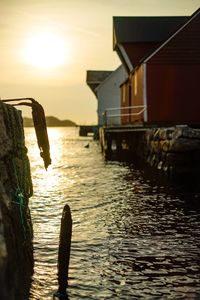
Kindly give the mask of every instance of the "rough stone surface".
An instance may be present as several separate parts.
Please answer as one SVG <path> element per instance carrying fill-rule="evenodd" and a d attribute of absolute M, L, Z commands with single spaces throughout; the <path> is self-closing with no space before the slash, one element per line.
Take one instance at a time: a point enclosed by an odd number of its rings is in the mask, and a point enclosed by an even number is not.
<path fill-rule="evenodd" d="M 176 126 L 164 128 L 150 128 L 145 130 L 128 132 L 106 132 L 106 129 L 101 128 L 100 133 L 100 140 L 102 151 L 107 159 L 111 159 L 115 157 L 122 159 L 134 160 L 136 157 L 140 157 L 144 161 L 145 161 L 153 167 L 171 176 L 181 175 L 200 174 L 200 129 L 191 128 L 186 125 L 183 126 Z M 112 147 L 115 143 L 116 147 Z"/>
<path fill-rule="evenodd" d="M 200 172 L 200 129 L 194 129 L 187 126 L 174 126 L 176 127 L 164 128 L 150 129 L 146 131 L 143 137 L 139 142 L 138 153 L 139 156 L 143 156 L 150 165 L 171 175 L 195 174 Z"/>
<path fill-rule="evenodd" d="M 29 163 L 27 152 L 24 142 L 23 120 L 22 122 L 21 112 L 10 105 L 3 104 L 0 100 L 0 300 L 23 300 L 28 299 L 29 290 L 33 268 L 32 226 L 30 214 L 28 206 L 28 200 L 32 193 L 32 187 Z"/>

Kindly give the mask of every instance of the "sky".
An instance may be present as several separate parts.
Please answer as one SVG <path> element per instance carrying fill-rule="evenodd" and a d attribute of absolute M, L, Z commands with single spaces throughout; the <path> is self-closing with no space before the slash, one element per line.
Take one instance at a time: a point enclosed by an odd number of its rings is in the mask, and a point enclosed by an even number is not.
<path fill-rule="evenodd" d="M 0 0 L 0 99 L 30 97 L 34 98 L 43 105 L 46 115 L 50 116 L 54 115 L 60 119 L 69 119 L 81 125 L 97 123 L 97 101 L 95 96 L 86 84 L 86 70 L 114 70 L 120 65 L 120 61 L 112 46 L 112 22 L 113 16 L 151 16 L 190 15 L 200 7 L 200 0 Z M 25 108 L 22 115 L 31 116 L 30 112 Z M 56 58 L 51 54 L 56 52 Z"/>

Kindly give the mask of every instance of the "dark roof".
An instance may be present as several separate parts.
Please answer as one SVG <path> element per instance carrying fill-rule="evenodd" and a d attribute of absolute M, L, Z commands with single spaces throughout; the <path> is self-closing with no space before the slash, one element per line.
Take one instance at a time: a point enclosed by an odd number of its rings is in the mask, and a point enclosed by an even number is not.
<path fill-rule="evenodd" d="M 93 70 L 88 70 L 87 73 L 87 79 L 86 77 L 87 83 L 89 82 L 98 83 L 99 83 L 105 80 L 113 71 L 109 71 Z"/>
<path fill-rule="evenodd" d="M 91 89 L 94 93 L 96 96 L 96 90 L 97 86 L 107 78 L 113 71 L 105 71 L 93 70 L 89 70 L 87 71 L 86 80 L 87 84 Z"/>
<path fill-rule="evenodd" d="M 142 16 L 130 17 L 125 17 L 117 16 L 113 18 L 113 28 L 114 32 L 113 39 L 113 47 L 115 50 L 116 44 L 146 42 L 157 42 L 166 40 L 170 35 L 188 19 L 188 17 L 182 16 L 156 16 L 146 17 Z"/>
<path fill-rule="evenodd" d="M 173 63 L 171 64 L 178 63 L 189 63 L 200 64 L 200 9 L 199 9 L 189 17 L 184 24 L 177 30 L 151 54 L 143 61 L 145 62 L 150 61 L 154 63 Z"/>

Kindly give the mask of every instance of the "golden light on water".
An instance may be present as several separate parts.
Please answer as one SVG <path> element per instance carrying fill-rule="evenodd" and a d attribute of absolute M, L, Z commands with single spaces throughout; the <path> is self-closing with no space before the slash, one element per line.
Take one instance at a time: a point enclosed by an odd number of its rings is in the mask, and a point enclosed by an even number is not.
<path fill-rule="evenodd" d="M 56 128 L 48 128 L 48 134 L 50 145 L 50 153 L 52 160 L 53 163 L 56 164 L 56 161 L 59 160 L 61 155 L 62 155 L 62 151 L 60 143 L 59 144 L 60 138 L 60 133 L 58 129 Z M 42 158 L 40 158 L 39 149 L 37 145 L 37 143 L 35 131 L 33 128 L 26 128 L 26 139 L 30 139 L 32 140 L 32 144 L 28 151 L 30 159 L 36 161 L 37 165 L 39 163 L 43 164 Z M 35 157 L 38 157 L 38 160 L 35 160 Z"/>
<path fill-rule="evenodd" d="M 65 165 L 62 164 L 62 159 L 63 155 L 67 155 L 67 150 L 61 142 L 62 138 L 62 131 L 57 128 L 48 128 L 48 133 L 50 145 L 50 153 L 52 161 L 52 164 L 48 167 L 47 172 L 44 167 L 42 158 L 40 156 L 39 150 L 37 144 L 35 133 L 33 128 L 27 128 L 26 131 L 27 140 L 31 140 L 33 145 L 29 145 L 28 154 L 30 159 L 32 170 L 34 170 L 33 182 L 35 189 L 44 190 L 49 192 L 49 193 L 53 192 L 57 189 L 64 184 L 66 188 L 74 184 L 75 183 L 74 179 L 67 178 L 61 175 L 65 170 L 68 166 L 65 158 Z M 58 171 L 59 168 L 59 173 Z"/>
<path fill-rule="evenodd" d="M 35 67 L 43 69 L 48 69 L 57 67 L 63 65 L 69 61 L 69 46 L 64 38 L 53 32 L 45 31 L 33 33 L 30 37 L 26 39 L 25 46 L 23 52 L 23 56 L 26 63 Z"/>
<path fill-rule="evenodd" d="M 61 138 L 59 129 L 55 128 L 48 128 L 48 133 L 50 144 L 50 151 L 52 160 L 55 162 L 55 160 L 59 160 L 60 156 L 62 153 L 62 151 L 60 143 L 59 144 L 60 138 Z"/>

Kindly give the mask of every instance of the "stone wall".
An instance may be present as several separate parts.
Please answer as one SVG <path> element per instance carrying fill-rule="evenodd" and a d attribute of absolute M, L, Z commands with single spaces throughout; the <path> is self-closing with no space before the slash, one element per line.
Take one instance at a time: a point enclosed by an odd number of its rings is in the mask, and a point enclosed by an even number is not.
<path fill-rule="evenodd" d="M 142 155 L 149 164 L 154 167 L 158 169 L 163 171 L 169 175 L 180 175 L 196 173 L 200 173 L 200 130 L 191 128 L 187 126 L 176 126 L 174 127 L 164 128 L 148 129 L 144 134 L 139 143 L 138 151 L 138 155 Z"/>
<path fill-rule="evenodd" d="M 27 155 L 27 150 L 25 146 L 24 139 L 23 120 L 22 122 L 21 112 L 10 105 L 5 104 L 0 101 L 0 300 L 17 300 L 28 299 L 28 295 L 31 281 L 31 277 L 33 270 L 32 224 L 28 204 L 29 198 L 32 194 L 32 187 L 29 161 Z"/>
<path fill-rule="evenodd" d="M 134 161 L 139 157 L 153 167 L 163 172 L 168 175 L 187 175 L 200 173 L 200 129 L 196 129 L 185 126 L 172 126 L 174 127 L 160 128 L 143 128 L 132 130 L 127 130 L 124 127 L 122 131 L 118 130 L 108 130 L 105 128 L 100 128 L 100 141 L 103 153 L 106 159 L 116 159 Z"/>
<path fill-rule="evenodd" d="M 174 126 L 176 127 L 162 128 L 148 129 L 140 135 L 136 147 L 134 147 L 134 152 L 153 167 L 164 172 L 165 173 L 170 176 L 179 175 L 194 175 L 200 172 L 200 130 L 191 128 L 187 126 Z"/>

